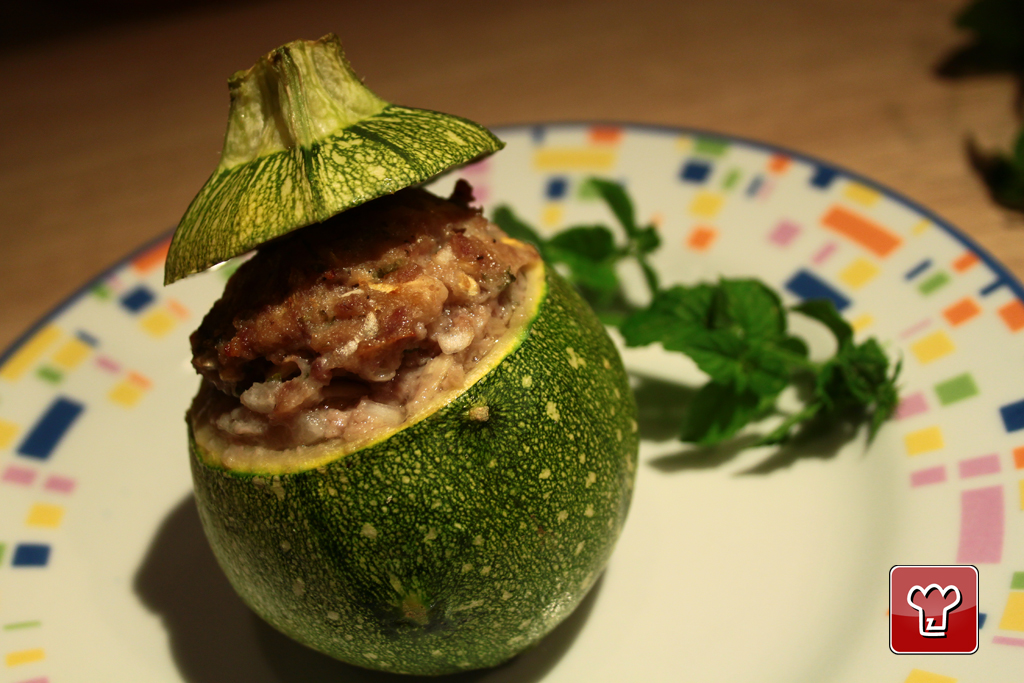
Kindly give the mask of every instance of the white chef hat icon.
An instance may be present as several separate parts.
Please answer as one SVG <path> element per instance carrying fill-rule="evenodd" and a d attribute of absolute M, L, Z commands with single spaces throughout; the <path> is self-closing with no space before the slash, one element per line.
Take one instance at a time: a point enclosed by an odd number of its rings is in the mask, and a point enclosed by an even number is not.
<path fill-rule="evenodd" d="M 907 603 L 917 611 L 919 616 L 919 634 L 926 637 L 945 637 L 948 626 L 948 613 L 953 610 L 961 604 L 962 598 L 959 589 L 954 585 L 949 585 L 944 588 L 934 583 L 924 588 L 918 585 L 912 586 L 907 595 Z M 934 616 L 926 616 L 925 607 L 914 602 L 914 598 L 917 593 L 921 593 L 923 598 L 927 598 L 932 591 L 938 591 L 944 600 L 951 591 L 955 597 L 954 601 L 942 607 L 941 620 L 937 624 Z"/>

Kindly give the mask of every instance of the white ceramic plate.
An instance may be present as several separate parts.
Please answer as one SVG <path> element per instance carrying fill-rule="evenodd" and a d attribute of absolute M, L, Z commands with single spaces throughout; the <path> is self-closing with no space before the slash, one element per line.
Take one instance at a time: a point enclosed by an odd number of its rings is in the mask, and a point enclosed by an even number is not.
<path fill-rule="evenodd" d="M 558 124 L 500 129 L 508 149 L 462 172 L 488 209 L 505 202 L 547 232 L 571 223 L 612 221 L 604 206 L 579 191 L 590 174 L 625 181 L 642 219 L 658 222 L 664 243 L 654 262 L 667 282 L 753 274 L 780 288 L 791 301 L 822 293 L 835 298 L 860 335 L 874 335 L 904 361 L 900 418 L 886 425 L 870 448 L 863 439 L 819 441 L 798 449 L 692 453 L 672 436 L 680 395 L 671 381 L 700 382 L 691 364 L 653 348 L 624 354 L 641 392 L 643 446 L 634 508 L 608 572 L 578 612 L 535 650 L 498 669 L 455 677 L 483 681 L 862 681 L 924 683 L 1019 680 L 1024 665 L 1024 289 L 1007 271 L 947 223 L 896 194 L 828 164 L 756 143 L 679 130 L 629 126 Z M 191 497 L 182 415 L 198 382 L 189 365 L 187 336 L 222 289 L 227 268 L 161 288 L 164 239 L 103 274 L 35 327 L 3 357 L 0 375 L 0 679 L 13 683 L 77 681 L 364 681 L 396 678 L 348 667 L 291 643 L 251 615 L 230 590 L 205 544 Z M 980 649 L 971 656 L 895 656 L 888 645 L 888 573 L 895 564 L 974 564 L 980 570 Z"/>

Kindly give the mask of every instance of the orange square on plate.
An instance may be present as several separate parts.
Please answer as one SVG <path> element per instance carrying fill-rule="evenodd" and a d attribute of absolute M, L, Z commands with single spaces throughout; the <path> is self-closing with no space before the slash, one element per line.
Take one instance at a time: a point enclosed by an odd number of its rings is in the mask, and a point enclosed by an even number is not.
<path fill-rule="evenodd" d="M 1017 448 L 1013 450 L 1014 461 L 1016 469 L 1024 469 L 1024 446 Z"/>
<path fill-rule="evenodd" d="M 1024 302 L 1016 299 L 998 309 L 999 314 L 1010 330 L 1014 332 L 1024 328 Z"/>
<path fill-rule="evenodd" d="M 774 173 L 783 173 L 789 166 L 790 162 L 790 158 L 784 155 L 776 154 L 769 160 L 768 169 Z"/>
<path fill-rule="evenodd" d="M 947 321 L 953 326 L 957 326 L 976 316 L 980 312 L 980 308 L 971 298 L 967 297 L 955 303 L 944 310 L 943 314 Z"/>
<path fill-rule="evenodd" d="M 957 272 L 965 272 L 978 262 L 979 260 L 978 256 L 972 252 L 966 252 L 955 260 L 952 265 Z"/>
<path fill-rule="evenodd" d="M 717 231 L 712 228 L 704 226 L 698 226 L 693 229 L 687 239 L 687 246 L 694 250 L 701 251 L 705 250 L 711 246 L 717 236 Z"/>

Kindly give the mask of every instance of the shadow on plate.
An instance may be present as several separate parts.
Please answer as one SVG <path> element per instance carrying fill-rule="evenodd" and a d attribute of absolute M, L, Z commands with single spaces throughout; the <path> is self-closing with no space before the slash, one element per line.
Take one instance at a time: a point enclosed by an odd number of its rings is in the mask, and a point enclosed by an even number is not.
<path fill-rule="evenodd" d="M 801 460 L 815 459 L 826 460 L 834 458 L 844 446 L 857 436 L 860 425 L 859 421 L 844 421 L 837 423 L 810 425 L 799 432 L 788 442 L 775 448 L 765 460 L 736 474 L 743 475 L 766 475 L 788 467 Z M 755 434 L 732 439 L 720 445 L 707 447 L 695 446 L 655 458 L 648 463 L 659 471 L 668 473 L 687 470 L 701 470 L 722 466 L 731 461 L 745 449 L 754 446 L 760 437 Z"/>
<path fill-rule="evenodd" d="M 375 672 L 348 665 L 304 647 L 276 631 L 248 609 L 237 596 L 220 569 L 205 539 L 193 496 L 189 495 L 164 519 L 134 579 L 135 592 L 147 608 L 161 616 L 169 638 L 173 658 L 184 680 L 193 683 L 309 683 L 313 681 L 332 681 L 340 683 L 414 683 L 418 681 L 509 683 L 528 683 L 541 680 L 566 653 L 587 620 L 602 584 L 600 579 L 575 612 L 535 648 L 494 669 L 470 672 L 444 677 L 416 677 Z"/>
<path fill-rule="evenodd" d="M 638 432 L 641 439 L 659 442 L 677 438 L 681 431 L 684 419 L 689 406 L 697 392 L 697 388 L 645 375 L 633 374 L 635 381 L 634 392 L 638 407 Z"/>
<path fill-rule="evenodd" d="M 681 431 L 686 413 L 698 389 L 693 387 L 645 375 L 635 375 L 634 391 L 638 406 L 638 431 L 641 438 L 649 441 L 662 442 L 677 439 Z M 799 460 L 814 458 L 827 459 L 835 457 L 841 448 L 856 436 L 861 421 L 853 419 L 837 423 L 810 424 L 802 428 L 791 441 L 772 450 L 764 461 L 740 473 L 765 475 L 790 466 Z M 755 446 L 761 435 L 751 434 L 737 437 L 715 446 L 695 446 L 683 444 L 682 450 L 655 458 L 648 463 L 659 471 L 669 473 L 678 471 L 711 469 L 728 464 L 746 449 Z"/>

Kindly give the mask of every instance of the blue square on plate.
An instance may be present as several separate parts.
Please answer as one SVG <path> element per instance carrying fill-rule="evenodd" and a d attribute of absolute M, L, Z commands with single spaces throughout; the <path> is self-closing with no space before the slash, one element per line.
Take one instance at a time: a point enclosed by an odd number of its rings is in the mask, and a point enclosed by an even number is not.
<path fill-rule="evenodd" d="M 687 161 L 680 172 L 681 179 L 686 182 L 699 183 L 705 182 L 710 174 L 712 165 L 705 161 Z"/>
<path fill-rule="evenodd" d="M 1024 399 L 1013 403 L 1002 406 L 1000 410 L 1005 429 L 1008 433 L 1024 429 Z"/>
<path fill-rule="evenodd" d="M 810 180 L 810 184 L 814 187 L 821 189 L 826 189 L 833 181 L 837 177 L 838 173 L 836 169 L 821 165 L 816 167 L 813 175 Z"/>
<path fill-rule="evenodd" d="M 568 183 L 566 177 L 554 177 L 548 180 L 545 193 L 547 198 L 553 200 L 562 199 L 566 194 Z"/>
<path fill-rule="evenodd" d="M 19 567 L 43 567 L 47 565 L 50 553 L 50 546 L 45 544 L 29 544 L 25 543 L 16 546 L 12 560 L 12 566 Z"/>
<path fill-rule="evenodd" d="M 42 416 L 38 420 L 18 448 L 17 453 L 21 456 L 43 460 L 48 459 L 52 454 L 61 440 L 84 410 L 84 404 L 66 397 L 58 396 L 53 401 Z"/>
<path fill-rule="evenodd" d="M 133 313 L 137 313 L 154 301 L 155 295 L 145 286 L 140 285 L 121 297 L 120 302 L 126 309 Z"/>

